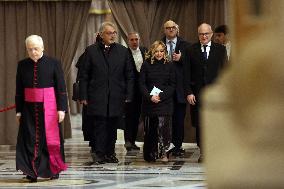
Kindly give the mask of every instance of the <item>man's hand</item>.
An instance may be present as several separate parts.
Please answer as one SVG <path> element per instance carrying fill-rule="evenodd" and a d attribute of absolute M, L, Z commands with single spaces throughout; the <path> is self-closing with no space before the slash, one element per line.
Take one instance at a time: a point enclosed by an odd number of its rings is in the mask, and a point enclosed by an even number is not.
<path fill-rule="evenodd" d="M 179 53 L 174 53 L 173 56 L 173 61 L 179 61 L 181 57 L 181 52 L 179 50 Z"/>
<path fill-rule="evenodd" d="M 64 120 L 65 114 L 65 112 L 63 111 L 58 111 L 58 122 L 60 123 Z"/>
<path fill-rule="evenodd" d="M 195 105 L 196 101 L 196 99 L 194 95 L 192 94 L 191 94 L 187 96 L 187 101 L 190 103 L 188 104 Z"/>
<path fill-rule="evenodd" d="M 154 95 L 151 97 L 151 101 L 155 103 L 159 103 L 160 101 L 160 97 L 158 95 Z"/>
<path fill-rule="evenodd" d="M 18 125 L 20 125 L 21 115 L 16 115 L 16 121 Z"/>
<path fill-rule="evenodd" d="M 88 105 L 87 100 L 82 100 L 81 99 L 80 104 L 87 105 L 87 103 Z"/>

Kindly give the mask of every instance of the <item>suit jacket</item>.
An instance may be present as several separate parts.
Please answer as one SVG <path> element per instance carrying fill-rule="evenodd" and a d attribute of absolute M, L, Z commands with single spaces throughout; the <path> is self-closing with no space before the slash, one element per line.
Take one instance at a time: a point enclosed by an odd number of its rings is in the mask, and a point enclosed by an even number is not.
<path fill-rule="evenodd" d="M 198 97 L 201 89 L 207 85 L 208 85 L 214 82 L 214 81 L 217 77 L 221 69 L 227 61 L 227 59 L 226 50 L 224 46 L 216 43 L 211 42 L 211 45 L 208 59 L 206 61 L 204 58 L 202 54 L 201 48 L 201 44 L 199 42 L 194 44 L 189 48 L 189 62 L 186 66 L 185 72 L 186 78 L 185 77 L 186 90 L 186 94 L 188 95 L 193 94 Z"/>
<path fill-rule="evenodd" d="M 134 59 L 132 55 L 131 49 L 129 47 L 128 50 L 131 56 L 131 62 L 134 68 L 134 75 L 135 79 L 134 88 L 134 97 L 135 99 L 140 97 L 141 99 L 141 95 L 139 87 L 139 78 L 140 72 L 137 71 Z M 146 47 L 139 47 L 139 49 L 142 55 L 143 61 L 144 63 L 145 59 L 145 55 L 148 50 Z"/>
<path fill-rule="evenodd" d="M 80 77 L 79 81 L 80 85 L 80 100 L 88 100 L 87 112 L 89 115 L 106 116 L 114 117 L 115 116 L 121 116 L 123 113 L 123 109 L 125 100 L 132 100 L 133 95 L 134 77 L 134 69 L 132 64 L 130 55 L 126 47 L 116 43 L 111 45 L 109 53 L 104 53 L 104 45 L 101 43 L 96 43 L 88 47 L 87 47 L 84 53 L 84 59 L 80 66 Z"/>
<path fill-rule="evenodd" d="M 188 48 L 190 47 L 190 43 L 186 41 L 179 37 L 177 37 L 177 41 L 175 49 L 176 54 L 177 53 L 181 52 L 181 59 L 178 61 L 173 61 L 173 63 L 176 75 L 176 85 L 175 94 L 174 96 L 177 102 L 180 103 L 186 103 L 186 100 L 184 92 L 185 91 L 184 84 L 184 65 L 189 61 L 188 58 Z M 166 45 L 166 38 L 165 36 L 162 40 Z"/>

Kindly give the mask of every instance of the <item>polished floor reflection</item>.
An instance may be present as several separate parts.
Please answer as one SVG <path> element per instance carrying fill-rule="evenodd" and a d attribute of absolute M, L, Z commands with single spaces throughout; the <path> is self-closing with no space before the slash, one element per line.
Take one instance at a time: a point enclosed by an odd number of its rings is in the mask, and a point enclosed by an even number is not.
<path fill-rule="evenodd" d="M 161 188 L 188 189 L 193 188 L 203 189 L 206 188 L 206 178 L 204 166 L 197 162 L 199 155 L 199 151 L 195 144 L 184 144 L 183 146 L 186 150 L 186 154 L 181 158 L 171 157 L 170 161 L 167 165 L 159 161 L 155 163 L 148 163 L 143 160 L 141 150 L 128 153 L 123 145 L 123 131 L 118 130 L 118 138 L 116 146 L 116 151 L 119 162 L 115 164 L 111 163 L 100 165 L 96 165 L 92 164 L 89 152 L 90 150 L 87 143 L 83 141 L 80 125 L 80 116 L 72 117 L 73 138 L 65 141 L 66 160 L 69 166 L 68 170 L 64 172 L 60 175 L 60 179 L 54 180 L 39 179 L 37 183 L 29 183 L 20 172 L 15 171 L 15 146 L 1 145 L 0 148 L 0 188 L 58 188 L 62 189 L 67 188 L 80 188 L 89 189 L 87 188 L 132 189 Z M 143 143 L 137 142 L 138 146 L 142 147 Z"/>

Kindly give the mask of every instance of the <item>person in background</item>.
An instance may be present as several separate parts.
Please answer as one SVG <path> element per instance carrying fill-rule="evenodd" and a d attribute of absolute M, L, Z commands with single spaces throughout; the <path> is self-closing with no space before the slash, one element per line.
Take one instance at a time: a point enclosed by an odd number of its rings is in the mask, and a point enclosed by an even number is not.
<path fill-rule="evenodd" d="M 98 164 L 109 163 L 118 163 L 115 151 L 115 145 L 117 137 L 117 129 L 120 125 L 124 111 L 125 104 L 131 101 L 133 97 L 134 78 L 133 67 L 131 63 L 131 57 L 127 48 L 115 42 L 117 35 L 116 26 L 110 22 L 105 22 L 101 24 L 99 31 L 102 41 L 87 47 L 84 53 L 85 54 L 80 73 L 81 74 L 79 82 L 80 90 L 80 102 L 87 106 L 87 115 L 94 116 L 93 129 L 91 136 L 94 141 L 94 152 L 91 153 L 94 163 Z"/>
<path fill-rule="evenodd" d="M 94 137 L 92 137 L 93 130 L 94 116 L 90 115 L 87 114 L 87 105 L 84 105 L 83 103 L 82 112 L 82 129 L 84 140 L 85 141 L 89 141 L 89 145 L 91 148 L 90 153 L 91 151 L 91 154 L 95 153 L 95 142 Z M 79 58 L 76 64 L 77 71 L 77 75 L 76 82 L 79 82 L 81 74 L 80 74 L 84 61 L 84 53 L 82 53 Z M 102 40 L 98 32 L 96 35 L 95 43 L 101 43 L 101 39 Z M 80 101 L 79 99 L 75 99 L 76 101 Z"/>
<path fill-rule="evenodd" d="M 137 135 L 138 130 L 138 126 L 140 122 L 141 104 L 142 97 L 139 88 L 139 77 L 141 66 L 145 59 L 145 53 L 147 52 L 147 48 L 140 46 L 140 37 L 138 33 L 136 32 L 132 32 L 128 33 L 128 49 L 129 51 L 132 56 L 132 63 L 134 68 L 135 66 L 134 73 L 135 77 L 134 88 L 134 96 L 132 102 L 126 103 L 125 112 L 125 126 L 124 133 L 125 143 L 125 147 L 127 151 L 136 150 L 140 150 L 140 149 L 135 143 L 135 142 Z"/>
<path fill-rule="evenodd" d="M 187 100 L 190 105 L 191 118 L 192 122 L 192 126 L 196 128 L 196 136 L 197 144 L 200 149 L 200 154 L 199 163 L 203 160 L 202 148 L 202 144 L 201 127 L 199 111 L 202 104 L 201 99 L 202 89 L 203 91 L 204 87 L 213 83 L 217 77 L 221 69 L 225 64 L 227 60 L 226 50 L 224 46 L 217 43 L 211 41 L 213 34 L 213 32 L 210 25 L 206 23 L 202 23 L 198 28 L 198 33 L 199 41 L 191 46 L 189 50 L 189 62 L 186 66 L 185 71 L 185 87 L 187 96 Z"/>
<path fill-rule="evenodd" d="M 189 48 L 190 44 L 178 36 L 179 31 L 179 27 L 173 20 L 169 20 L 165 22 L 163 27 L 165 37 L 161 40 L 166 44 L 169 55 L 169 59 L 173 64 L 176 74 L 176 88 L 174 94 L 174 109 L 172 121 L 172 142 L 175 147 L 171 151 L 174 156 L 180 156 L 184 155 L 185 151 L 182 147 L 182 145 L 184 138 L 184 121 L 186 113 L 186 96 L 184 93 L 184 66 L 188 60 L 187 54 L 188 56 L 187 49 Z"/>
<path fill-rule="evenodd" d="M 144 132 L 145 130 L 144 138 L 143 155 L 145 160 L 149 162 L 154 162 L 157 158 L 161 158 L 162 162 L 168 162 L 168 151 L 170 150 L 171 136 L 171 124 L 173 109 L 173 96 L 176 85 L 175 72 L 173 65 L 168 59 L 167 54 L 166 45 L 161 41 L 155 41 L 152 45 L 146 56 L 146 60 L 142 65 L 140 75 L 140 88 L 142 95 L 142 113 L 144 120 Z"/>
<path fill-rule="evenodd" d="M 221 25 L 217 27 L 216 27 L 214 31 L 214 42 L 217 43 L 224 45 L 226 48 L 228 60 L 230 57 L 231 47 L 231 43 L 229 37 L 229 29 L 227 25 Z"/>
<path fill-rule="evenodd" d="M 29 58 L 19 61 L 17 69 L 16 80 L 16 94 L 15 98 L 16 104 L 16 115 L 19 126 L 16 149 L 16 169 L 22 171 L 30 182 L 37 182 L 38 177 L 57 179 L 59 178 L 59 173 L 67 169 L 65 162 L 63 140 L 61 123 L 64 119 L 67 109 L 67 97 L 63 71 L 62 72 L 61 63 L 57 60 L 47 56 L 43 53 L 44 49 L 44 44 L 42 38 L 37 35 L 32 35 L 25 38 L 26 48 Z"/>

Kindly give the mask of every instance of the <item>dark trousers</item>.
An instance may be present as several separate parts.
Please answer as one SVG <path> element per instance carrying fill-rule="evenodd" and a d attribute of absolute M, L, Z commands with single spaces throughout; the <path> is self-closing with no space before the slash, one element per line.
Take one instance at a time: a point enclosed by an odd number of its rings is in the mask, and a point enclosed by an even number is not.
<path fill-rule="evenodd" d="M 84 141 L 89 141 L 89 146 L 93 148 L 94 146 L 94 138 L 92 136 L 94 125 L 93 127 L 94 120 L 94 116 L 92 115 L 88 115 L 87 112 L 87 105 L 83 105 L 82 112 L 82 132 L 83 130 Z"/>
<path fill-rule="evenodd" d="M 102 157 L 106 155 L 111 155 L 115 153 L 115 145 L 117 137 L 117 127 L 121 120 L 121 117 L 110 117 L 94 116 L 94 127 L 92 135 L 92 139 L 94 140 L 94 148 L 95 152 L 98 157 Z"/>
<path fill-rule="evenodd" d="M 200 103 L 196 103 L 196 105 L 190 105 L 190 109 L 192 124 L 192 126 L 196 128 L 196 141 L 199 148 L 202 149 L 201 142 L 200 120 Z"/>
<path fill-rule="evenodd" d="M 126 103 L 125 108 L 125 125 L 124 134 L 125 142 L 129 142 L 133 144 L 135 144 L 135 142 L 137 135 L 140 118 L 141 108 L 141 98 L 137 99 L 135 99 L 135 100 L 129 103 Z"/>
<path fill-rule="evenodd" d="M 183 140 L 184 140 L 184 121 L 186 113 L 186 104 L 184 103 L 175 103 L 174 106 L 174 112 L 172 118 L 172 142 L 176 148 L 181 148 Z"/>

